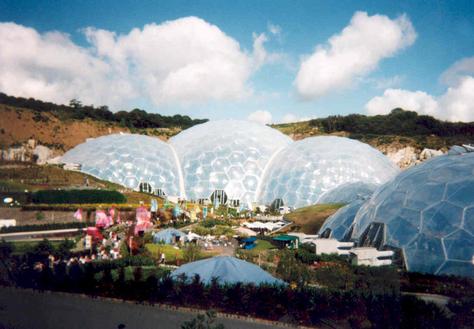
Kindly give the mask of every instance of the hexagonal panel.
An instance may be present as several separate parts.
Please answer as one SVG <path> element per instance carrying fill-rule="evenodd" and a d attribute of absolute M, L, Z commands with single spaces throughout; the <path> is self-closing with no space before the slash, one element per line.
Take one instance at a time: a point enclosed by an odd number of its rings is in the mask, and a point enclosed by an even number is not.
<path fill-rule="evenodd" d="M 268 205 L 275 199 L 287 194 L 288 200 L 284 200 L 289 206 L 300 207 L 316 203 L 322 194 L 344 184 L 359 182 L 377 185 L 388 180 L 397 174 L 399 170 L 390 160 L 377 150 L 364 143 L 346 138 L 331 136 L 321 136 L 308 138 L 298 141 L 281 151 L 274 159 L 265 176 L 259 201 Z M 309 188 L 304 195 L 299 187 L 305 183 Z M 270 188 L 275 180 L 277 181 L 277 189 Z"/>
<path fill-rule="evenodd" d="M 443 237 L 453 232 L 459 228 L 462 221 L 462 217 L 463 209 L 448 202 L 442 201 L 443 202 L 436 203 L 432 206 L 424 210 L 422 214 L 422 231 L 425 233 L 430 234 L 437 237 Z"/>
<path fill-rule="evenodd" d="M 352 238 L 357 240 L 366 229 L 374 222 L 380 222 L 386 224 L 385 245 L 403 249 L 406 261 L 410 270 L 439 274 L 452 274 L 474 276 L 474 266 L 471 259 L 474 254 L 474 190 L 474 180 L 472 173 L 474 166 L 474 153 L 465 153 L 461 155 L 445 155 L 434 158 L 420 165 L 407 169 L 394 179 L 375 191 L 373 195 L 359 210 L 354 221 L 354 227 Z M 400 193 L 406 193 L 405 203 L 401 200 Z"/>
<path fill-rule="evenodd" d="M 140 181 L 145 181 L 154 187 L 159 184 L 167 195 L 180 195 L 179 168 L 169 145 L 157 138 L 140 135 L 124 134 L 115 134 L 92 139 L 77 146 L 64 154 L 62 161 L 66 163 L 76 163 L 82 165 L 82 171 L 104 179 L 136 189 Z M 161 177 L 158 181 L 154 177 Z"/>

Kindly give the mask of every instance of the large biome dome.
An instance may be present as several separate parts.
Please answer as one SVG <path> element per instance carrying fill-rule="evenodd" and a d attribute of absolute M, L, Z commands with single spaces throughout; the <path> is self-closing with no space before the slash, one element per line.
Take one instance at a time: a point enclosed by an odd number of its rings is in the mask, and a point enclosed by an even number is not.
<path fill-rule="evenodd" d="M 324 202 L 341 202 L 348 203 L 363 195 L 370 194 L 376 186 L 386 181 L 399 171 L 383 154 L 368 145 L 357 141 L 339 137 L 316 137 L 294 142 L 289 137 L 270 127 L 246 121 L 230 120 L 221 120 L 204 123 L 183 131 L 166 142 L 154 137 L 129 134 L 118 134 L 91 139 L 67 152 L 63 157 L 62 162 L 80 164 L 83 172 L 135 189 L 160 195 L 176 196 L 196 201 L 207 200 L 220 204 L 224 203 L 251 208 L 254 202 L 273 204 L 276 199 L 286 206 L 297 207 Z"/>
<path fill-rule="evenodd" d="M 180 195 L 180 169 L 170 145 L 157 138 L 133 134 L 113 134 L 88 140 L 64 154 L 62 161 L 66 163 L 75 163 L 81 165 L 81 171 L 99 178 L 123 185 L 136 190 L 142 189 L 147 192 L 169 195 Z"/>
<path fill-rule="evenodd" d="M 249 205 L 256 200 L 256 192 L 259 185 L 263 171 L 274 153 L 293 142 L 290 138 L 276 130 L 266 126 L 246 121 L 230 120 L 218 120 L 195 126 L 184 131 L 170 139 L 170 143 L 176 150 L 182 164 L 187 199 L 209 198 L 216 191 L 224 191 L 229 199 L 239 200 Z"/>
<path fill-rule="evenodd" d="M 403 172 L 394 179 L 377 189 L 371 198 L 360 208 L 355 220 L 352 238 L 357 239 L 360 245 L 370 245 L 380 248 L 390 247 L 401 251 L 406 267 L 410 271 L 438 274 L 450 274 L 474 276 L 474 153 L 466 153 L 458 155 L 442 155 Z"/>
<path fill-rule="evenodd" d="M 360 182 L 365 186 L 379 185 L 394 177 L 400 170 L 386 157 L 377 150 L 366 144 L 347 138 L 331 136 L 321 136 L 308 138 L 295 142 L 277 154 L 265 175 L 260 196 L 260 201 L 268 205 L 274 200 L 280 198 L 287 205 L 297 207 L 308 206 L 319 202 L 321 197 L 330 191 L 344 184 Z M 357 193 L 357 189 L 352 189 L 353 193 Z"/>

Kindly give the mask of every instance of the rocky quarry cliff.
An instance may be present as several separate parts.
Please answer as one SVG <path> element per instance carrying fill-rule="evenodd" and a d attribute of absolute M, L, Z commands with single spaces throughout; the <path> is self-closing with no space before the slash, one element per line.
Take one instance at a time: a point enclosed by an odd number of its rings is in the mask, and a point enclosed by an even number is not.
<path fill-rule="evenodd" d="M 394 147 L 390 145 L 382 145 L 378 147 L 379 150 L 390 158 L 390 160 L 400 167 L 402 169 L 404 169 L 420 163 L 438 155 L 442 155 L 444 152 L 441 150 L 428 149 L 426 148 L 422 150 L 415 148 L 411 146 L 401 147 Z"/>

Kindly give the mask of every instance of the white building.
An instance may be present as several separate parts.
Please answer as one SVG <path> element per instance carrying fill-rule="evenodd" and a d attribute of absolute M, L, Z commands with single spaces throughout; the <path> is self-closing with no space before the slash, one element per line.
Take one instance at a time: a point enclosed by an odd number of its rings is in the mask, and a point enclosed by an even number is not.
<path fill-rule="evenodd" d="M 5 227 L 16 226 L 16 219 L 0 219 L 0 228 Z"/>
<path fill-rule="evenodd" d="M 308 235 L 304 233 L 298 232 L 290 232 L 286 235 L 294 236 L 298 238 L 300 243 L 312 243 L 312 241 L 318 239 L 319 235 L 317 234 L 312 235 Z"/>
<path fill-rule="evenodd" d="M 350 260 L 353 265 L 358 265 L 377 266 L 388 265 L 392 264 L 392 259 L 391 259 L 394 254 L 393 250 L 380 251 L 375 248 L 367 247 L 361 247 L 357 248 L 354 248 L 349 251 Z"/>
<path fill-rule="evenodd" d="M 341 242 L 335 239 L 323 239 L 318 238 L 314 239 L 307 239 L 309 243 L 315 244 L 315 251 L 316 255 L 327 254 L 349 255 L 350 249 L 354 246 L 354 242 Z"/>

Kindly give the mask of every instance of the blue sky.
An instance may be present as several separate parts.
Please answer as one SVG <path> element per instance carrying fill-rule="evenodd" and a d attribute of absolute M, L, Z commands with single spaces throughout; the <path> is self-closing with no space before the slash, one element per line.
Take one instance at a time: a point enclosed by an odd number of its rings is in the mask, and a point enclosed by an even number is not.
<path fill-rule="evenodd" d="M 0 23 L 12 22 L 0 28 L 0 48 L 15 45 L 24 58 L 0 52 L 0 91 L 21 96 L 30 96 L 64 103 L 72 96 L 96 105 L 107 104 L 116 110 L 137 107 L 165 114 L 187 114 L 194 117 L 219 118 L 245 118 L 257 111 L 253 118 L 266 123 L 348 113 L 386 113 L 393 106 L 401 106 L 449 120 L 474 121 L 473 91 L 474 57 L 474 3 L 470 1 L 176 1 L 0 1 Z M 113 57 L 109 43 L 93 43 L 85 38 L 84 28 L 93 27 L 89 37 L 97 38 L 100 29 L 127 37 L 133 28 L 143 33 L 143 26 L 154 22 L 156 30 L 163 34 L 162 41 L 179 33 L 202 28 L 206 38 L 195 37 L 197 48 L 187 48 L 189 40 L 181 47 L 178 38 L 169 45 L 181 58 L 178 64 L 161 64 L 175 53 L 166 51 L 167 41 L 139 55 L 133 53 L 133 48 L 142 48 L 138 42 L 148 45 L 158 39 L 131 36 L 123 53 L 127 58 L 125 65 Z M 364 32 L 370 34 L 366 39 L 385 40 L 391 37 L 371 35 L 373 28 L 364 29 L 366 22 L 394 32 L 393 43 L 375 42 L 365 44 Z M 56 67 L 45 60 L 31 59 L 27 57 L 45 53 L 57 46 L 65 55 L 56 60 L 50 53 L 51 63 L 64 63 Z M 202 84 L 190 81 L 184 73 L 174 79 L 181 66 L 192 65 L 198 65 L 190 74 L 203 74 Z M 26 33 L 23 28 L 32 28 L 38 34 L 19 38 L 22 42 L 14 43 L 5 36 L 11 32 Z M 263 44 L 265 55 L 263 60 L 256 60 L 255 38 L 263 34 L 267 40 Z M 318 56 L 302 71 L 302 63 L 313 55 L 318 44 L 322 49 L 318 55 L 330 54 L 325 60 L 318 62 Z M 218 57 L 208 65 L 200 66 L 202 58 L 213 56 L 211 51 L 230 52 L 227 58 Z M 160 29 L 162 22 L 179 20 L 190 16 L 199 17 L 202 21 L 182 21 L 174 27 Z M 341 79 L 327 87 L 324 79 L 312 79 L 326 69 L 330 72 L 328 80 L 340 75 Z M 331 48 L 328 38 L 340 36 L 344 29 L 353 26 L 344 38 L 340 38 L 340 46 Z M 346 72 L 336 72 L 346 66 L 341 61 L 366 54 L 368 58 L 363 58 L 346 67 Z M 95 77 L 93 82 L 81 76 L 80 62 L 92 66 L 84 74 Z M 66 34 L 64 38 L 44 38 L 45 33 L 56 31 Z M 219 45 L 209 46 L 215 32 L 208 26 L 217 26 Z M 203 57 L 179 54 L 181 49 L 194 52 L 203 49 Z M 21 50 L 39 40 L 43 43 L 29 53 Z M 152 53 L 165 52 L 159 63 L 153 63 Z M 351 33 L 357 37 L 363 49 L 350 43 Z M 362 25 L 351 23 L 357 12 L 367 13 L 359 17 Z M 77 68 L 68 68 L 67 51 L 72 51 L 71 59 Z M 238 42 L 239 50 L 235 50 L 228 40 Z M 187 92 L 173 93 L 184 84 Z M 298 74 L 307 78 L 301 83 L 296 82 Z M 339 55 L 330 55 L 336 48 L 341 49 Z M 115 38 L 114 57 L 119 44 Z M 126 86 L 120 80 L 133 82 Z M 12 76 L 17 77 L 13 86 Z"/>

